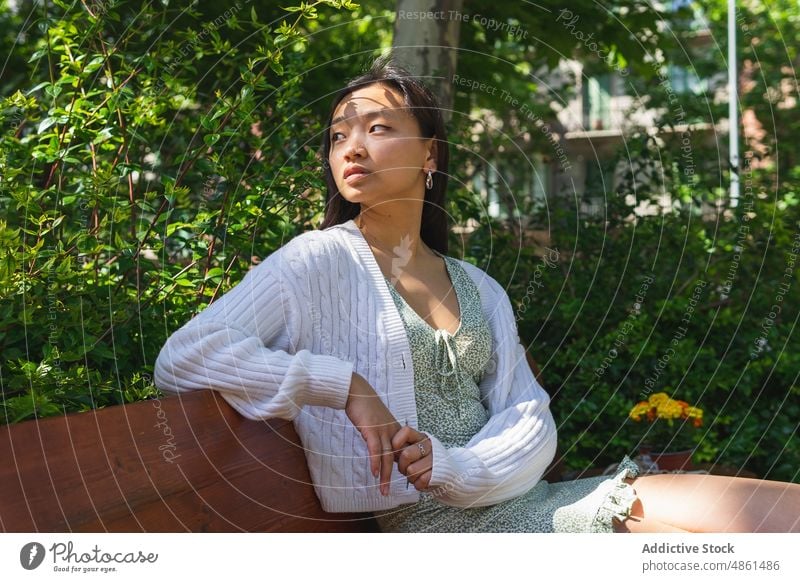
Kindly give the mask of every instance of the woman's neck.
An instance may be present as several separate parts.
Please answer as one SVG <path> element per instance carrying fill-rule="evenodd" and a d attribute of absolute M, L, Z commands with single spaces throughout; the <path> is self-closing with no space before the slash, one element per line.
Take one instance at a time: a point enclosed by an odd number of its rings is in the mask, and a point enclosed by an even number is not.
<path fill-rule="evenodd" d="M 368 209 L 357 216 L 354 221 L 372 248 L 380 251 L 386 256 L 390 256 L 401 260 L 414 261 L 420 258 L 432 256 L 432 252 L 422 240 L 420 233 L 421 227 L 421 215 L 408 215 L 400 216 L 373 211 Z"/>

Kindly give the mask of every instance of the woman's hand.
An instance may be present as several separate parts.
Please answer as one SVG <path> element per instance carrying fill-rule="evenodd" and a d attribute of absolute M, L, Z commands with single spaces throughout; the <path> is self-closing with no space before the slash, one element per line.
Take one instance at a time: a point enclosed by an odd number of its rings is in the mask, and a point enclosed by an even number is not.
<path fill-rule="evenodd" d="M 392 440 L 392 447 L 398 451 L 396 456 L 399 471 L 404 474 L 417 490 L 422 491 L 428 488 L 432 475 L 433 454 L 430 440 L 427 435 L 407 426 L 401 428 L 394 436 Z"/>
<path fill-rule="evenodd" d="M 399 431 L 400 425 L 378 396 L 366 379 L 354 372 L 345 409 L 346 414 L 366 442 L 371 463 L 371 471 L 376 478 L 380 475 L 380 490 L 383 495 L 388 495 L 389 489 L 389 482 L 394 462 L 393 436 Z"/>

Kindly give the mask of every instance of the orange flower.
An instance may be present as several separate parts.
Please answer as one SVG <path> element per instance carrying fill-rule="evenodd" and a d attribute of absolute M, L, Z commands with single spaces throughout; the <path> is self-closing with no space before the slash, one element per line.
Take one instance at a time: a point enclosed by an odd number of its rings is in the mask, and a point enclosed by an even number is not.
<path fill-rule="evenodd" d="M 664 442 L 677 442 L 684 443 L 690 440 L 688 433 L 694 429 L 683 430 L 684 427 L 692 426 L 697 428 L 703 425 L 703 409 L 693 406 L 684 400 L 672 399 L 665 391 L 649 395 L 648 401 L 641 401 L 635 404 L 629 411 L 628 416 L 638 424 L 644 416 L 652 426 L 648 427 L 646 438 Z M 683 422 L 691 419 L 691 423 Z"/>
<path fill-rule="evenodd" d="M 642 401 L 637 404 L 633 407 L 629 413 L 629 417 L 633 420 L 637 422 L 641 421 L 641 416 L 646 413 L 650 406 L 648 402 Z"/>
<path fill-rule="evenodd" d="M 690 405 L 685 401 L 670 398 L 664 391 L 650 395 L 647 401 L 641 401 L 634 405 L 629 412 L 629 417 L 638 423 L 644 415 L 650 423 L 660 419 L 665 419 L 669 420 L 680 419 L 693 419 L 695 427 L 702 424 L 703 413 L 702 409 Z"/>

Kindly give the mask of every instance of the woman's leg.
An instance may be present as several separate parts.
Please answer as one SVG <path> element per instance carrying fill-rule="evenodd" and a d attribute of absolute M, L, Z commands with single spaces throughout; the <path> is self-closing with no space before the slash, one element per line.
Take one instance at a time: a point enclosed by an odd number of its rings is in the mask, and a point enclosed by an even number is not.
<path fill-rule="evenodd" d="M 775 481 L 697 474 L 660 474 L 642 476 L 625 480 L 635 488 L 638 498 L 633 507 L 631 516 L 616 526 L 617 531 L 630 532 L 652 532 L 675 531 L 704 532 L 800 532 L 800 485 Z"/>

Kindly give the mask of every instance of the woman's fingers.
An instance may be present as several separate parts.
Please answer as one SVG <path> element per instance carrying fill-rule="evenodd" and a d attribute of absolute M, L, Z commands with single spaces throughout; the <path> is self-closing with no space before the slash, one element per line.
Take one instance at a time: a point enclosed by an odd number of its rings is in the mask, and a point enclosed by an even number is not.
<path fill-rule="evenodd" d="M 400 428 L 394 435 L 392 439 L 392 446 L 395 450 L 399 452 L 406 444 L 411 435 L 412 427 L 405 426 Z"/>
<path fill-rule="evenodd" d="M 414 453 L 411 447 L 402 453 L 398 462 L 398 470 L 403 474 L 410 478 L 421 473 L 432 469 L 432 456 L 428 455 L 424 457 L 419 454 L 419 452 Z M 406 452 L 410 450 L 413 452 Z"/>
<path fill-rule="evenodd" d="M 431 477 L 432 465 L 433 460 L 430 440 L 425 434 L 414 431 L 415 435 L 411 435 L 415 440 L 405 446 L 397 455 L 398 470 L 408 478 L 409 482 L 414 484 L 417 489 L 421 490 L 427 487 Z"/>
<path fill-rule="evenodd" d="M 414 485 L 417 490 L 421 491 L 428 488 L 432 474 L 431 463 L 427 462 L 425 458 L 408 466 L 407 480 Z"/>
<path fill-rule="evenodd" d="M 380 490 L 383 495 L 387 495 L 389 490 L 389 485 L 392 471 L 395 460 L 395 452 L 390 443 L 390 438 L 386 435 L 380 435 L 378 431 L 371 430 L 366 432 L 365 439 L 370 459 L 370 466 L 373 476 L 380 479 Z"/>
<path fill-rule="evenodd" d="M 366 438 L 371 461 L 373 475 L 380 477 L 380 490 L 382 495 L 388 495 L 393 464 L 397 462 L 399 471 L 406 476 L 416 489 L 421 491 L 427 489 L 432 475 L 432 449 L 430 441 L 427 435 L 407 426 L 401 427 L 394 423 L 384 427 L 371 427 L 367 432 Z"/>
<path fill-rule="evenodd" d="M 379 478 L 382 461 L 382 450 L 381 441 L 377 433 L 368 430 L 366 431 L 362 431 L 362 435 L 365 439 L 370 459 L 370 466 L 372 474 L 375 478 Z"/>
<path fill-rule="evenodd" d="M 382 494 L 388 495 L 391 475 L 395 458 L 395 449 L 391 440 L 400 429 L 400 425 L 366 380 L 358 374 L 354 373 L 352 378 L 350 390 L 345 408 L 345 412 L 352 423 L 358 429 L 365 441 L 370 459 L 370 468 L 374 477 L 380 478 L 380 490 Z"/>
<path fill-rule="evenodd" d="M 394 463 L 394 452 L 388 440 L 384 442 L 381 452 L 381 465 L 380 478 L 381 476 L 380 489 L 382 494 L 387 495 L 389 491 L 389 484 Z"/>
<path fill-rule="evenodd" d="M 412 444 L 424 439 L 427 439 L 427 435 L 419 432 L 409 426 L 405 426 L 395 433 L 392 439 L 392 445 L 394 449 L 399 451 L 409 444 Z"/>
<path fill-rule="evenodd" d="M 383 495 L 388 495 L 389 484 L 395 459 L 395 452 L 391 445 L 389 434 L 381 434 L 381 431 L 375 429 L 365 430 L 365 439 L 370 459 L 370 466 L 373 476 L 380 479 L 380 490 Z"/>

